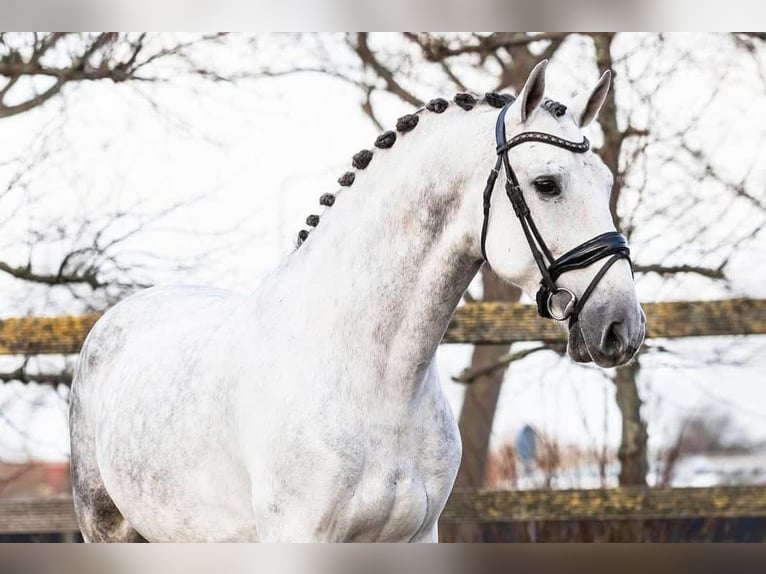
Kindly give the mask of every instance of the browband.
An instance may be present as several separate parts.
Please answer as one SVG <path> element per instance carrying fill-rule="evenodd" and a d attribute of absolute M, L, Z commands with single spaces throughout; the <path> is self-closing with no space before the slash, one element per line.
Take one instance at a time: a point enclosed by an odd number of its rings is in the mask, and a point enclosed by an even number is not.
<path fill-rule="evenodd" d="M 504 153 L 519 144 L 529 142 L 540 142 L 552 145 L 578 153 L 582 153 L 588 151 L 590 147 L 589 141 L 585 136 L 580 143 L 542 132 L 531 131 L 529 132 L 523 132 L 515 136 L 510 140 L 498 145 L 496 149 L 498 154 Z"/>

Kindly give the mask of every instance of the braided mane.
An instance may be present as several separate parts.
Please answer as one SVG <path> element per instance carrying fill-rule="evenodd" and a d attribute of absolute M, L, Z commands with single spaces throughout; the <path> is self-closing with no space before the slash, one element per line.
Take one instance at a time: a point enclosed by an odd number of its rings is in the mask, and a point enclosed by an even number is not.
<path fill-rule="evenodd" d="M 412 130 L 419 124 L 420 114 L 426 111 L 438 114 L 443 113 L 451 103 L 442 98 L 431 99 L 424 107 L 411 114 L 405 115 L 399 118 L 396 123 L 395 131 L 386 131 L 376 138 L 374 146 L 379 149 L 387 149 L 393 147 L 397 139 L 397 134 L 403 134 Z M 469 93 L 459 93 L 454 96 L 454 104 L 466 111 L 471 111 L 477 104 L 486 104 L 495 108 L 503 108 L 506 104 L 515 101 L 515 97 L 509 94 L 488 92 L 481 99 Z M 362 170 L 367 168 L 374 156 L 374 150 L 364 149 L 353 155 L 351 164 L 354 170 Z M 563 116 L 566 111 L 566 106 L 555 101 L 546 98 L 540 107 L 557 117 Z M 342 189 L 353 185 L 356 175 L 355 171 L 347 171 L 337 180 Z M 320 205 L 328 208 L 333 205 L 340 190 L 335 193 L 324 193 L 319 199 Z M 317 227 L 320 221 L 320 215 L 312 214 L 306 218 L 306 225 L 312 228 Z M 300 247 L 303 242 L 309 237 L 309 230 L 301 228 L 297 237 L 296 248 Z"/>

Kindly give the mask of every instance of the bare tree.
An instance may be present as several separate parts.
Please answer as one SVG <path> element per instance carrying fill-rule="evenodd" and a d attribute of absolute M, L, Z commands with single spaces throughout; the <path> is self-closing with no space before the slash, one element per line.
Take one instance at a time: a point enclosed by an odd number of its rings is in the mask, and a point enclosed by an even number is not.
<path fill-rule="evenodd" d="M 35 110 L 59 96 L 76 97 L 77 87 L 86 82 L 107 82 L 130 85 L 139 91 L 152 84 L 181 83 L 186 77 L 216 82 L 232 81 L 247 78 L 247 71 L 238 69 L 225 70 L 223 65 L 211 66 L 211 48 L 233 48 L 228 35 L 222 33 L 189 35 L 97 33 L 0 33 L 0 120 Z M 26 239 L 28 256 L 22 263 L 9 262 L 0 254 L 0 272 L 21 281 L 46 287 L 67 289 L 89 308 L 105 308 L 132 290 L 146 285 L 148 280 L 143 266 L 130 259 L 121 248 L 125 242 L 184 205 L 172 205 L 147 213 L 140 204 L 97 218 L 85 216 L 75 221 L 38 221 Z M 34 149 L 25 151 L 24 156 L 6 162 L 17 164 L 0 190 L 2 221 L 7 222 L 17 214 L 22 204 L 36 201 L 26 193 L 35 170 L 52 152 L 49 133 Z M 45 243 L 67 242 L 69 247 L 57 264 L 39 270 L 34 263 L 35 250 Z M 14 192 L 24 193 L 23 200 L 14 201 Z"/>
<path fill-rule="evenodd" d="M 133 34 L 108 32 L 104 33 L 0 33 L 0 76 L 7 80 L 0 90 L 0 119 L 27 112 L 60 94 L 62 90 L 82 82 L 107 80 L 115 83 L 134 82 L 146 83 L 179 81 L 179 77 L 190 76 L 216 81 L 230 81 L 247 77 L 246 71 L 220 71 L 209 64 L 210 54 L 203 49 L 211 45 L 223 46 L 228 36 L 224 33 L 179 35 L 139 33 Z"/>
<path fill-rule="evenodd" d="M 44 114 L 51 118 L 27 149 L 18 149 L 13 157 L 0 158 L 0 283 L 20 292 L 19 312 L 54 309 L 58 312 L 101 311 L 135 290 L 150 285 L 157 270 L 185 270 L 200 265 L 209 253 L 200 252 L 182 259 L 144 251 L 130 246 L 135 238 L 158 228 L 171 216 L 203 199 L 195 196 L 176 203 L 150 206 L 138 201 L 120 208 L 81 213 L 73 217 L 60 217 L 36 185 L 36 177 L 62 153 L 61 132 L 67 121 L 66 108 L 79 97 L 85 84 L 100 83 L 137 94 L 160 115 L 171 114 L 155 97 L 158 89 L 181 89 L 192 95 L 202 86 L 246 80 L 250 75 L 247 59 L 232 56 L 252 52 L 257 43 L 252 36 L 222 34 L 107 33 L 0 33 L 0 124 L 25 114 Z M 37 362 L 21 358 L 0 371 L 0 380 L 43 380 L 62 384 L 70 381 L 70 366 L 59 361 L 59 366 L 41 373 Z M 11 225 L 24 220 L 24 225 Z"/>

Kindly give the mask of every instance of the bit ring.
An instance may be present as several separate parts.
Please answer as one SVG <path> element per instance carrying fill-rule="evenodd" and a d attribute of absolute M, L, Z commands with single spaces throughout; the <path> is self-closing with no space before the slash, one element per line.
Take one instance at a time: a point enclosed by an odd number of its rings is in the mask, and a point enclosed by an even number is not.
<path fill-rule="evenodd" d="M 575 308 L 576 296 L 572 291 L 563 287 L 558 287 L 555 291 L 549 294 L 547 302 L 548 311 L 552 319 L 559 321 L 563 321 L 570 317 Z M 552 308 L 553 297 L 563 292 L 569 295 L 569 300 L 564 307 L 563 315 L 557 315 Z"/>

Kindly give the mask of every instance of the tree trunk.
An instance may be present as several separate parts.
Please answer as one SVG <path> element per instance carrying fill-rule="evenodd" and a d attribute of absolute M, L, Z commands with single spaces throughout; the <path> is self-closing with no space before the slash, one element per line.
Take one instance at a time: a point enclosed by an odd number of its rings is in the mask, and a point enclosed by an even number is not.
<path fill-rule="evenodd" d="M 506 369 L 502 367 L 480 376 L 471 384 L 467 386 L 459 421 L 463 447 L 463 454 L 456 484 L 456 488 L 479 488 L 484 485 L 489 449 L 489 444 L 496 407 Z M 522 290 L 504 282 L 485 265 L 482 270 L 483 301 L 518 301 Z M 509 352 L 510 345 L 480 345 L 474 347 L 470 367 L 471 371 L 496 364 L 502 356 Z"/>
<path fill-rule="evenodd" d="M 615 177 L 609 205 L 615 227 L 620 228 L 620 219 L 617 208 L 623 185 L 622 172 L 620 168 L 620 157 L 624 134 L 618 125 L 614 78 L 598 117 L 598 120 L 603 132 L 604 141 L 602 147 L 596 151 Z M 598 33 L 593 35 L 593 40 L 596 51 L 596 61 L 599 71 L 613 70 L 613 60 L 611 56 L 611 49 L 614 33 Z"/>
<path fill-rule="evenodd" d="M 619 476 L 619 486 L 647 485 L 646 478 L 648 470 L 647 443 L 647 426 L 640 413 L 640 409 L 642 402 L 639 396 L 636 381 L 640 368 L 637 358 L 631 363 L 617 369 L 614 381 L 616 386 L 616 400 L 622 416 L 622 435 L 618 455 L 621 466 Z"/>
<path fill-rule="evenodd" d="M 505 366 L 478 377 L 472 384 L 467 386 L 459 420 L 459 425 L 463 451 L 460 468 L 456 480 L 455 488 L 476 489 L 484 487 L 489 453 L 489 445 L 496 408 L 506 370 Z M 498 301 L 517 302 L 522 294 L 520 289 L 504 282 L 486 265 L 482 267 L 483 301 Z M 469 369 L 472 371 L 495 364 L 510 350 L 510 345 L 478 345 L 474 347 Z M 448 526 L 449 530 L 445 539 L 456 542 L 482 542 L 480 525 L 476 523 L 464 522 Z"/>
<path fill-rule="evenodd" d="M 641 402 L 636 384 L 636 377 L 640 368 L 637 360 L 629 365 L 617 369 L 614 381 L 616 385 L 616 401 L 622 417 L 622 437 L 618 455 L 621 465 L 619 480 L 619 485 L 646 485 L 646 475 L 648 470 L 647 445 L 647 427 L 640 415 Z M 609 204 L 615 227 L 620 228 L 620 219 L 617 208 L 623 186 L 623 180 L 620 159 L 625 133 L 618 127 L 615 85 L 608 93 L 599 115 L 599 120 L 604 136 L 604 145 L 597 151 L 615 177 Z M 596 60 L 599 70 L 613 69 L 614 65 L 611 52 L 614 33 L 597 33 L 592 36 L 596 50 Z"/>

